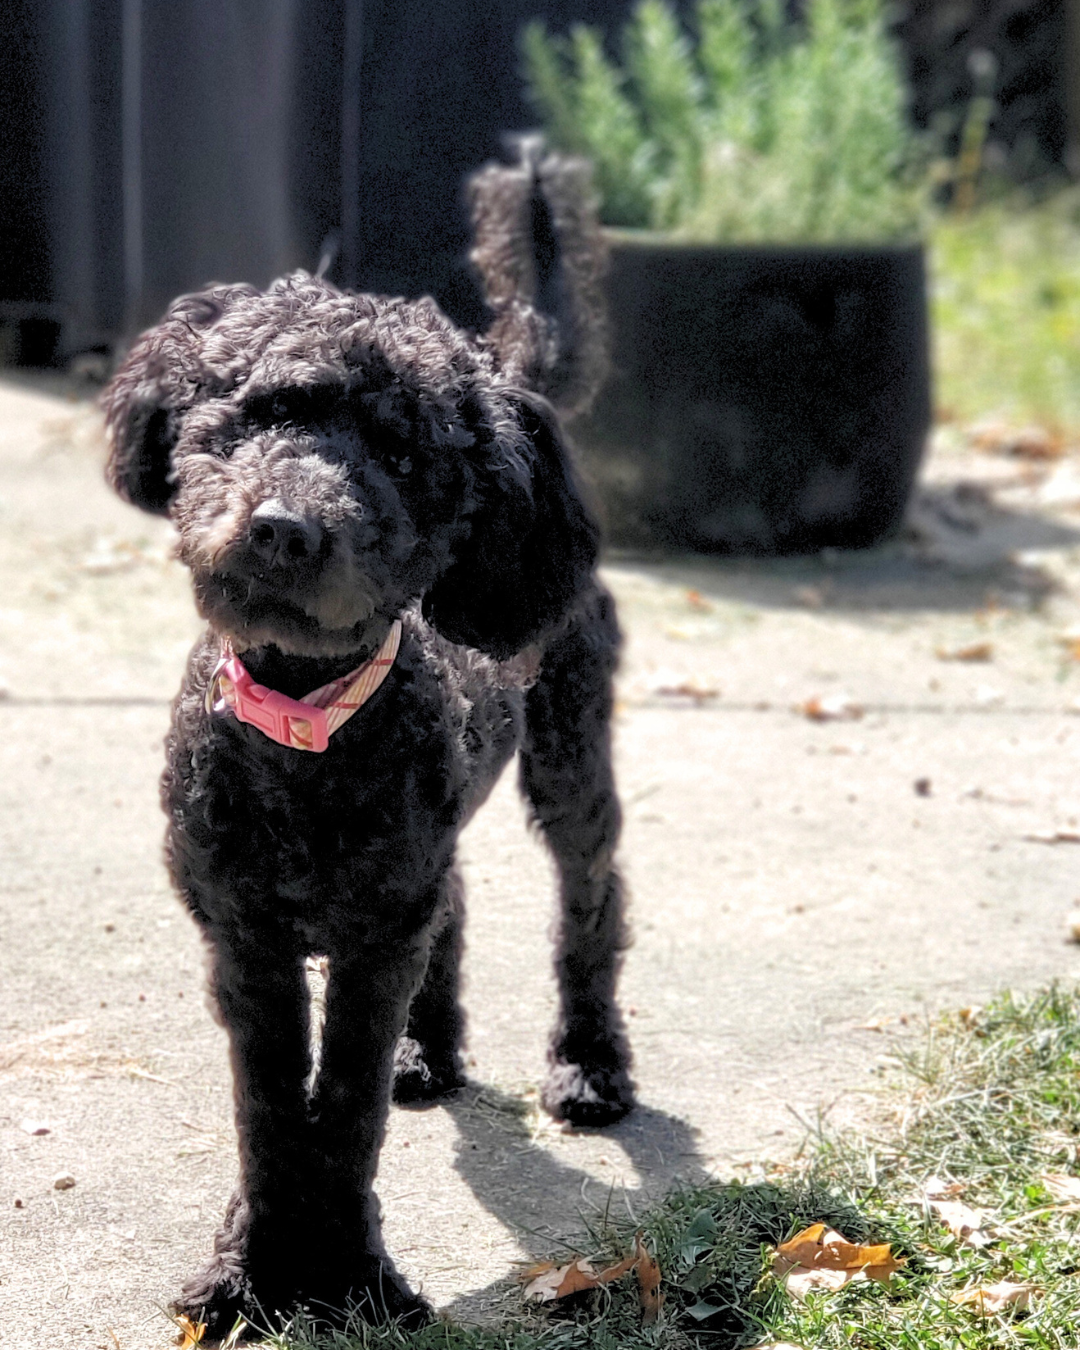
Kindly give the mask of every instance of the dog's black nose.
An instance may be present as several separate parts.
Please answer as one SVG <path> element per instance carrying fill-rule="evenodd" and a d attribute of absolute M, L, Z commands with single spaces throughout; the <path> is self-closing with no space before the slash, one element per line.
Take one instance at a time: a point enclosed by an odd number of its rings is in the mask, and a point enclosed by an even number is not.
<path fill-rule="evenodd" d="M 277 497 L 262 503 L 252 514 L 249 535 L 252 552 L 263 562 L 270 565 L 289 565 L 314 557 L 319 553 L 323 542 L 324 533 L 321 525 Z"/>

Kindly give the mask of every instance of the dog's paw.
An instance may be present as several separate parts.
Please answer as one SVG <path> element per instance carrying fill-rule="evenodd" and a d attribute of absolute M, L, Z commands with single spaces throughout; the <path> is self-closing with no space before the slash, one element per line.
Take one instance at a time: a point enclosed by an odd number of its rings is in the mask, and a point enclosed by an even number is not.
<path fill-rule="evenodd" d="M 556 1119 L 576 1127 L 597 1128 L 611 1125 L 622 1119 L 635 1105 L 634 1088 L 627 1070 L 620 1066 L 590 1068 L 582 1064 L 554 1059 L 541 1093 L 541 1101 L 545 1110 Z"/>
<path fill-rule="evenodd" d="M 226 1337 L 240 1318 L 250 1322 L 259 1310 L 245 1272 L 233 1256 L 227 1253 L 214 1255 L 185 1284 L 180 1295 L 171 1305 L 174 1315 L 186 1317 L 193 1325 L 205 1324 L 205 1341 L 209 1343 Z"/>
<path fill-rule="evenodd" d="M 466 1081 L 459 1065 L 457 1053 L 451 1050 L 448 1055 L 429 1058 L 424 1049 L 418 1042 L 408 1037 L 402 1037 L 396 1046 L 393 1085 L 393 1100 L 400 1105 L 418 1105 L 432 1102 L 449 1095 L 464 1086 Z"/>

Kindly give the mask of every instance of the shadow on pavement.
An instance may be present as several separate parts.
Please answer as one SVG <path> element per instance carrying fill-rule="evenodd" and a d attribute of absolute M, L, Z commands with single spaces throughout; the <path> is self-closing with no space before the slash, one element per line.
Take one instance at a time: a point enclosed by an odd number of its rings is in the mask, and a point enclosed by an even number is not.
<path fill-rule="evenodd" d="M 608 1169 L 602 1163 L 589 1172 L 546 1147 L 535 1129 L 536 1117 L 526 1102 L 490 1086 L 472 1084 L 453 1099 L 439 1105 L 450 1114 L 458 1133 L 454 1166 L 482 1206 L 534 1256 L 549 1257 L 581 1235 L 588 1223 L 598 1224 L 606 1213 L 633 1222 L 677 1181 L 699 1182 L 707 1176 L 693 1130 L 685 1121 L 646 1106 L 639 1106 L 624 1121 L 605 1131 L 581 1131 L 582 1143 L 594 1139 L 598 1145 L 610 1140 L 613 1155 L 621 1148 L 637 1173 L 639 1184 L 622 1180 L 617 1157 L 611 1158 L 612 1181 L 606 1183 L 595 1175 Z M 467 1319 L 505 1297 L 505 1280 L 462 1296 L 450 1306 L 450 1315 Z M 598 1164 L 597 1148 L 589 1148 L 589 1157 Z"/>
<path fill-rule="evenodd" d="M 1052 572 L 1024 555 L 1080 547 L 1080 528 L 1047 515 L 999 506 L 976 484 L 921 487 L 912 504 L 903 534 L 874 548 L 788 557 L 734 558 L 687 555 L 668 558 L 613 552 L 606 561 L 615 569 L 635 572 L 667 585 L 690 588 L 712 601 L 735 602 L 770 609 L 820 608 L 857 615 L 861 611 L 965 611 L 991 603 L 1007 608 L 1029 609 L 1038 605 L 1058 588 Z"/>

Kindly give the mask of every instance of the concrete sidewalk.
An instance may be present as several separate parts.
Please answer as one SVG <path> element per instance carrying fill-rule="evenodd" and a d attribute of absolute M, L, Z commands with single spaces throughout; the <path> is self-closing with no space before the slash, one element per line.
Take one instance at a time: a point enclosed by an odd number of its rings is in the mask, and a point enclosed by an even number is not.
<path fill-rule="evenodd" d="M 390 1248 L 436 1303 L 470 1317 L 498 1304 L 511 1261 L 580 1229 L 580 1211 L 604 1204 L 613 1181 L 635 1209 L 677 1177 L 784 1153 L 821 1105 L 851 1110 L 885 1045 L 878 1026 L 1079 973 L 1078 949 L 1065 943 L 1064 921 L 1080 891 L 1079 825 L 1080 668 L 1067 641 L 1080 618 L 1080 476 L 1069 461 L 1045 467 L 970 455 L 942 443 L 929 463 L 908 539 L 861 555 L 764 563 L 609 563 L 629 639 L 617 722 L 618 766 L 627 819 L 623 856 L 636 936 L 623 980 L 643 1108 L 607 1135 L 569 1135 L 539 1116 L 534 1105 L 554 1003 L 546 956 L 553 882 L 508 777 L 468 832 L 463 849 L 470 904 L 467 994 L 474 1089 L 446 1109 L 393 1113 L 380 1176 Z M 0 386 L 0 817 L 0 1346 L 137 1350 L 170 1345 L 172 1329 L 159 1311 L 208 1244 L 231 1184 L 234 1159 L 224 1041 L 203 1007 L 200 944 L 164 880 L 156 788 L 169 703 L 196 623 L 181 569 L 168 559 L 168 527 L 114 502 L 102 484 L 97 414 L 35 383 Z M 851 718 L 814 722 L 799 706 L 847 711 Z M 985 661 L 943 659 L 989 643 Z"/>

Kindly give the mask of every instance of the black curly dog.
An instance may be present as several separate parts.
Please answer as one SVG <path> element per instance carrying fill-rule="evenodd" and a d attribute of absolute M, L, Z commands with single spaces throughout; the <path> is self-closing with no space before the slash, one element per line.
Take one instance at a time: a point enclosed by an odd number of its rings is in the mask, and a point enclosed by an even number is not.
<path fill-rule="evenodd" d="M 455 840 L 518 749 L 522 788 L 559 868 L 563 914 L 556 961 L 561 1004 L 542 1101 L 551 1114 L 576 1125 L 606 1126 L 633 1106 L 629 1051 L 614 995 L 624 931 L 619 877 L 612 864 L 621 818 L 610 766 L 611 680 L 620 641 L 612 599 L 595 578 L 599 533 L 580 496 L 551 404 L 573 407 L 596 381 L 602 351 L 595 304 L 603 257 L 579 166 L 535 153 L 516 168 L 488 168 L 472 184 L 477 260 L 495 318 L 483 340 L 459 332 L 433 303 L 346 293 L 300 272 L 267 289 L 220 285 L 180 299 L 136 344 L 105 393 L 112 485 L 131 503 L 172 518 L 207 631 L 191 654 L 168 741 L 163 789 L 170 873 L 209 945 L 212 996 L 230 1038 L 241 1175 L 210 1257 L 173 1305 L 220 1338 L 239 1316 L 268 1317 L 304 1305 L 333 1323 L 351 1306 L 368 1318 L 428 1316 L 385 1252 L 372 1185 L 390 1101 L 432 1100 L 462 1085 L 463 1016 L 457 998 L 462 917 Z M 318 753 L 279 742 L 236 715 L 213 676 L 231 649 L 256 684 L 294 700 L 364 664 L 401 619 L 400 649 L 382 685 Z M 328 958 L 325 1021 L 314 1066 L 305 958 Z"/>

